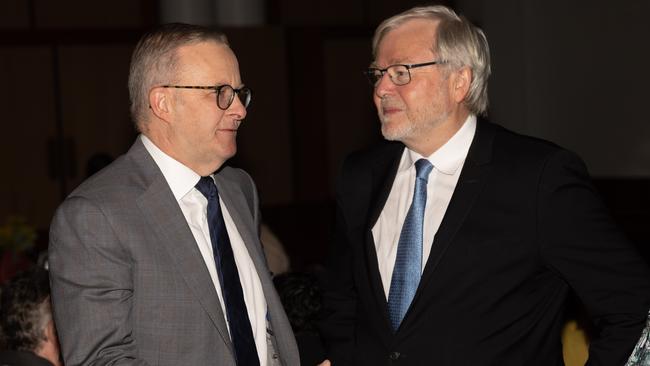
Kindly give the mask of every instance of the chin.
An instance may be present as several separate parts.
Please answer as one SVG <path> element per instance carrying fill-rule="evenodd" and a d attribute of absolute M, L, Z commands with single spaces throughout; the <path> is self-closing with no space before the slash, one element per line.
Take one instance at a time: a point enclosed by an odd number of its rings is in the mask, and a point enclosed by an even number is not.
<path fill-rule="evenodd" d="M 233 148 L 223 152 L 223 155 L 226 160 L 231 158 L 236 155 L 237 150 L 236 147 L 233 147 Z"/>
<path fill-rule="evenodd" d="M 382 131 L 382 136 L 383 134 L 384 139 L 391 141 L 402 141 L 404 137 L 403 134 L 397 133 L 394 132 L 396 131 L 386 132 Z"/>
<path fill-rule="evenodd" d="M 403 141 L 404 137 L 408 135 L 412 129 L 410 126 L 397 125 L 394 123 L 387 122 L 382 124 L 381 132 L 383 136 L 386 140 L 393 141 Z"/>
<path fill-rule="evenodd" d="M 216 141 L 211 150 L 213 154 L 220 156 L 224 158 L 229 158 L 235 155 L 237 151 L 237 145 L 234 140 L 226 141 L 220 140 L 222 141 Z"/>

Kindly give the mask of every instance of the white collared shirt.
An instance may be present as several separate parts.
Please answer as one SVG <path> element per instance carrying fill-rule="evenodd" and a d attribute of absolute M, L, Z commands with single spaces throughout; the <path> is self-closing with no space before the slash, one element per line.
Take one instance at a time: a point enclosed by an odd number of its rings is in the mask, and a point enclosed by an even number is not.
<path fill-rule="evenodd" d="M 207 219 L 207 199 L 195 187 L 201 177 L 192 170 L 163 152 L 149 139 L 144 135 L 140 135 L 143 144 L 162 172 L 178 203 L 189 226 L 208 270 L 217 293 L 224 315 L 226 311 L 212 248 Z M 219 202 L 237 266 L 247 310 L 250 321 L 261 366 L 267 366 L 266 314 L 267 306 L 260 280 L 252 260 L 237 228 L 223 200 L 220 198 Z"/>
<path fill-rule="evenodd" d="M 423 272 L 429 256 L 435 235 L 441 223 L 454 191 L 470 146 L 476 130 L 476 116 L 470 115 L 458 131 L 441 147 L 430 156 L 426 158 L 434 165 L 429 177 L 427 187 L 427 199 L 425 210 L 423 241 L 422 266 Z M 379 269 L 387 300 L 402 227 L 413 197 L 416 175 L 415 162 L 423 157 L 417 153 L 406 148 L 403 153 L 398 168 L 397 173 L 387 200 L 377 221 L 372 229 L 377 254 Z"/>

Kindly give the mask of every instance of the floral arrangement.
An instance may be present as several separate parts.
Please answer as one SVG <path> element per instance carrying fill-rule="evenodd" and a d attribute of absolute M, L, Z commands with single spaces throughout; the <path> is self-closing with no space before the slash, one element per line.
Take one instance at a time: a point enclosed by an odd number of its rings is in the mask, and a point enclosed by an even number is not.
<path fill-rule="evenodd" d="M 35 242 L 37 235 L 35 228 L 27 223 L 26 219 L 19 216 L 9 216 L 6 220 L 4 224 L 0 226 L 0 252 L 7 252 L 20 253 L 32 248 Z"/>

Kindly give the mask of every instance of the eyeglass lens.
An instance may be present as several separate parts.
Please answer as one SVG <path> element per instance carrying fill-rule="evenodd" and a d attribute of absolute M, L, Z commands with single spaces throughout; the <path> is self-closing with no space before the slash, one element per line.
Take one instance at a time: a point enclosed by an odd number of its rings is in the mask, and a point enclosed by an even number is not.
<path fill-rule="evenodd" d="M 251 90 L 247 87 L 243 87 L 239 89 L 235 89 L 228 85 L 224 85 L 219 88 L 217 95 L 217 103 L 219 108 L 224 110 L 228 109 L 234 100 L 235 91 L 241 102 L 245 108 L 250 104 L 251 98 Z"/>
<path fill-rule="evenodd" d="M 389 77 L 394 84 L 399 85 L 404 85 L 410 82 L 410 73 L 407 67 L 403 65 L 393 65 L 388 67 L 385 71 L 380 69 L 370 68 L 367 73 L 369 78 L 372 85 L 377 85 L 381 79 L 384 73 L 388 73 Z"/>

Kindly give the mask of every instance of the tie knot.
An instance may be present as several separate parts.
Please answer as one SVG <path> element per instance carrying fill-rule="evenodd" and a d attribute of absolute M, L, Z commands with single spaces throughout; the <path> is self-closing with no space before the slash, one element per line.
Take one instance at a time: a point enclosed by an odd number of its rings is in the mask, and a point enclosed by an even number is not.
<path fill-rule="evenodd" d="M 213 179 L 210 177 L 202 177 L 199 181 L 195 186 L 208 200 L 215 197 L 217 193 L 217 189 Z"/>
<path fill-rule="evenodd" d="M 426 159 L 420 159 L 415 162 L 416 173 L 416 177 L 419 179 L 423 179 L 424 181 L 428 181 L 428 177 L 433 167 L 433 165 Z"/>

